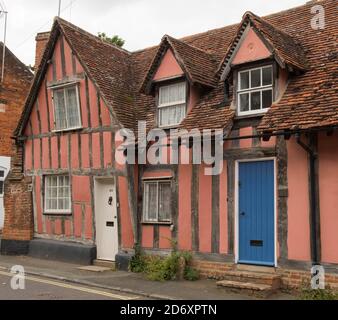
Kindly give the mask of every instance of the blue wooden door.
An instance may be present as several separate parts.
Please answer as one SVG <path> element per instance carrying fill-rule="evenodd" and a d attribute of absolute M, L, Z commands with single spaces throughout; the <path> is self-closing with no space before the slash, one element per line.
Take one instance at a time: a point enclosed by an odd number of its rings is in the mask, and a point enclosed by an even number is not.
<path fill-rule="evenodd" d="M 244 162 L 239 163 L 239 243 L 239 263 L 248 264 L 272 266 L 275 264 L 275 205 L 275 192 L 274 161 L 266 161 Z"/>

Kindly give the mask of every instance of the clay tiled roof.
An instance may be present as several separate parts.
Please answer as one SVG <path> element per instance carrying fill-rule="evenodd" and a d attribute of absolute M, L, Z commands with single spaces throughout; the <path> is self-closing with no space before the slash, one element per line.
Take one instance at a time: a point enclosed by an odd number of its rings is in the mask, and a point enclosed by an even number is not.
<path fill-rule="evenodd" d="M 328 126 L 338 125 L 338 40 L 338 25 L 336 21 L 337 13 L 337 1 L 319 1 L 325 10 L 326 27 L 322 30 L 313 30 L 309 24 L 309 22 L 313 16 L 310 12 L 310 8 L 311 4 L 292 11 L 288 14 L 288 25 L 284 27 L 296 37 L 300 39 L 306 51 L 306 55 L 309 66 L 309 70 L 303 74 L 293 77 L 290 81 L 286 91 L 280 101 L 274 104 L 263 119 L 259 127 L 259 131 L 275 131 L 289 129 L 305 129 Z M 274 19 L 277 23 L 282 23 L 281 17 L 275 16 Z"/>
<path fill-rule="evenodd" d="M 150 87 L 155 73 L 161 62 L 164 55 L 170 47 L 177 61 L 191 84 L 199 84 L 213 88 L 217 86 L 218 80 L 216 76 L 217 66 L 217 61 L 216 57 L 200 49 L 181 41 L 167 35 L 163 37 L 163 38 L 155 56 L 142 84 L 141 91 L 145 93 L 149 92 L 148 88 Z"/>
<path fill-rule="evenodd" d="M 221 75 L 217 71 L 223 71 L 226 60 L 226 55 L 234 44 L 245 19 L 251 23 L 257 33 L 272 52 L 280 65 L 285 66 L 291 71 L 288 85 L 282 99 L 274 104 L 262 120 L 259 131 L 273 131 L 294 128 L 308 128 L 338 124 L 337 49 L 338 25 L 336 21 L 337 11 L 337 0 L 310 1 L 304 5 L 261 18 L 251 13 L 246 13 L 242 23 L 229 26 L 186 37 L 178 40 L 165 36 L 161 45 L 131 53 L 108 44 L 78 28 L 60 19 L 55 22 L 60 27 L 53 31 L 51 38 L 57 36 L 57 29 L 61 30 L 76 52 L 86 71 L 97 86 L 106 102 L 122 125 L 133 129 L 137 119 L 147 120 L 149 128 L 155 125 L 156 106 L 154 97 L 143 93 L 151 80 L 155 69 L 167 47 L 172 49 L 179 63 L 191 82 L 200 84 L 206 88 L 196 106 L 182 123 L 181 128 L 223 128 L 228 126 L 235 114 L 230 108 L 231 102 L 224 102 L 224 91 L 223 84 L 215 75 Z M 324 6 L 326 24 L 324 30 L 315 30 L 311 28 L 311 21 L 314 16 L 310 9 L 317 4 Z M 53 43 L 51 40 L 45 54 L 45 60 L 51 52 Z M 38 70 L 36 78 L 41 77 Z"/>

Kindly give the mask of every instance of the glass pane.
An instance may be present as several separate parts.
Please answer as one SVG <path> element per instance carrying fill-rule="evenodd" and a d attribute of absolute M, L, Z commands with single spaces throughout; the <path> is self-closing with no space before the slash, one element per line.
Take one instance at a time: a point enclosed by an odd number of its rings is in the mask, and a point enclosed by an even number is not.
<path fill-rule="evenodd" d="M 55 113 L 55 121 L 56 129 L 64 129 L 67 127 L 66 114 L 64 96 L 64 90 L 57 90 L 59 91 L 54 91 L 54 96 L 53 94 L 54 99 Z"/>
<path fill-rule="evenodd" d="M 263 68 L 263 86 L 270 85 L 272 85 L 272 67 L 270 66 L 271 67 L 267 67 Z"/>
<path fill-rule="evenodd" d="M 51 196 L 51 188 L 47 186 L 46 189 L 46 195 L 45 195 L 48 200 Z"/>
<path fill-rule="evenodd" d="M 241 90 L 248 89 L 249 87 L 249 72 L 243 72 L 241 73 L 240 74 L 240 88 Z"/>
<path fill-rule="evenodd" d="M 259 91 L 260 92 L 255 92 L 251 93 L 251 110 L 260 110 L 261 108 L 261 92 Z"/>
<path fill-rule="evenodd" d="M 62 187 L 64 183 L 64 177 L 63 176 L 59 176 L 58 179 L 58 187 Z"/>
<path fill-rule="evenodd" d="M 51 208 L 51 200 L 47 200 L 46 203 L 46 210 L 50 210 Z"/>
<path fill-rule="evenodd" d="M 181 123 L 185 116 L 186 109 L 186 105 L 182 103 L 182 105 L 173 106 L 159 109 L 160 115 L 160 126 L 169 126 L 176 125 Z"/>
<path fill-rule="evenodd" d="M 68 128 L 72 128 L 80 126 L 80 122 L 78 108 L 77 92 L 75 87 L 73 88 L 69 88 L 66 90 L 67 104 L 66 103 L 67 108 L 68 124 Z"/>
<path fill-rule="evenodd" d="M 64 179 L 64 185 L 69 187 L 70 183 L 69 182 L 69 176 L 65 176 Z"/>
<path fill-rule="evenodd" d="M 253 88 L 260 87 L 261 85 L 261 69 L 255 69 L 257 70 L 252 70 L 251 73 L 251 88 Z"/>
<path fill-rule="evenodd" d="M 51 186 L 55 186 L 56 188 L 57 184 L 57 177 L 52 177 L 51 180 Z"/>
<path fill-rule="evenodd" d="M 272 99 L 272 90 L 267 90 L 262 92 L 262 107 L 263 109 L 270 108 L 272 104 L 273 100 Z"/>
<path fill-rule="evenodd" d="M 53 199 L 50 201 L 51 205 L 50 210 L 57 210 L 58 209 L 57 206 L 57 200 L 55 199 Z"/>
<path fill-rule="evenodd" d="M 58 202 L 58 209 L 60 210 L 64 210 L 64 200 L 63 199 L 59 199 Z"/>
<path fill-rule="evenodd" d="M 57 198 L 57 187 L 52 187 L 51 190 L 51 197 L 53 198 Z"/>
<path fill-rule="evenodd" d="M 0 195 L 2 195 L 4 191 L 4 182 L 2 181 L 0 181 Z"/>
<path fill-rule="evenodd" d="M 147 199 L 146 200 L 147 204 L 146 209 L 146 219 L 150 221 L 156 221 L 157 219 L 157 183 L 147 183 L 146 186 L 146 195 Z"/>
<path fill-rule="evenodd" d="M 244 93 L 246 94 L 240 94 L 240 111 L 242 112 L 249 111 L 249 93 Z"/>
<path fill-rule="evenodd" d="M 159 93 L 160 91 L 159 104 L 161 105 L 172 104 L 185 102 L 186 100 L 186 86 L 185 81 L 181 83 L 175 84 L 167 86 L 161 87 Z"/>
<path fill-rule="evenodd" d="M 159 220 L 162 221 L 170 221 L 171 219 L 171 183 L 160 183 L 159 188 Z"/>
<path fill-rule="evenodd" d="M 70 203 L 69 199 L 64 199 L 64 210 L 70 210 Z"/>
<path fill-rule="evenodd" d="M 4 177 L 4 173 L 5 173 L 2 169 L 0 172 L 0 178 L 3 178 Z"/>

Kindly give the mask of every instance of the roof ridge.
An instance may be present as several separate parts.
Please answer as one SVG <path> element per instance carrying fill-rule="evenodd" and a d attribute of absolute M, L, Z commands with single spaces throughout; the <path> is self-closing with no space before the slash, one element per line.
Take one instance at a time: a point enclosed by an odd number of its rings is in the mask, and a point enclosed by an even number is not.
<path fill-rule="evenodd" d="M 164 39 L 166 37 L 170 39 L 174 39 L 172 40 L 177 41 L 183 44 L 184 45 L 194 49 L 210 56 L 210 58 L 216 58 L 215 55 L 204 50 L 195 46 L 185 42 L 179 39 L 173 37 L 169 35 L 165 35 L 162 39 Z"/>
<path fill-rule="evenodd" d="M 241 24 L 241 20 L 240 22 L 234 23 L 229 24 L 224 26 L 218 27 L 204 31 L 198 32 L 194 34 L 187 35 L 176 39 L 184 42 L 199 36 L 206 35 L 211 32 L 218 31 L 229 28 L 234 27 L 235 27 Z M 268 14 L 264 16 L 260 17 L 266 21 L 266 19 L 270 19 L 276 16 L 297 10 L 300 8 L 308 6 L 311 4 L 311 1 L 307 1 L 307 2 L 301 5 L 299 5 L 272 13 Z M 154 49 L 158 47 L 158 45 L 152 45 L 147 47 L 133 51 L 130 52 L 133 54 L 135 54 Z M 325 2 L 330 1 L 332 0 L 320 0 L 317 2 Z M 246 11 L 249 12 L 251 11 Z"/>
<path fill-rule="evenodd" d="M 130 55 L 133 54 L 129 51 L 116 45 L 103 40 L 91 33 L 75 25 L 70 22 L 59 17 L 55 17 L 53 21 L 57 21 L 61 26 L 64 25 L 65 25 L 81 33 L 94 39 L 98 42 L 106 45 L 114 49 L 116 49 L 128 54 Z"/>

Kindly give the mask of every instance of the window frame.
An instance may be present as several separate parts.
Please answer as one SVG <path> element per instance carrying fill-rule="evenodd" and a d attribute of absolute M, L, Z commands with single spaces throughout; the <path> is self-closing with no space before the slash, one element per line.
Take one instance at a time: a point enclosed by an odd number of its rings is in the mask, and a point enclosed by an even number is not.
<path fill-rule="evenodd" d="M 171 196 L 172 198 L 172 185 L 173 187 L 172 179 L 148 179 L 143 181 L 143 195 L 142 208 L 143 206 L 142 213 L 142 223 L 145 224 L 157 224 L 171 225 L 172 223 L 172 208 L 170 214 L 170 219 L 166 220 L 160 220 L 160 207 L 159 209 L 160 203 L 160 185 L 163 184 L 170 184 Z M 156 184 L 157 195 L 156 204 L 157 202 L 156 219 L 149 219 L 148 215 L 150 214 L 147 210 L 149 199 L 149 192 L 147 195 L 147 190 L 146 185 L 149 184 Z"/>
<path fill-rule="evenodd" d="M 4 168 L 0 167 L 0 172 L 3 172 L 3 176 L 0 176 L 0 183 L 2 183 L 2 189 L 0 189 L 0 198 L 3 198 L 4 197 L 5 189 L 5 182 L 6 170 Z"/>
<path fill-rule="evenodd" d="M 74 83 L 71 83 L 59 85 L 51 87 L 50 88 L 52 91 L 53 113 L 54 126 L 53 132 L 62 132 L 78 130 L 83 128 L 81 110 L 80 99 L 79 90 L 79 86 L 78 82 Z M 67 109 L 66 102 L 67 104 L 66 94 L 66 90 L 71 88 L 75 88 L 76 92 L 77 110 L 78 115 L 79 119 L 79 125 L 77 126 L 72 127 L 68 127 L 68 116 L 67 111 L 65 115 L 67 124 L 67 128 L 65 128 L 61 129 L 56 127 L 56 120 L 55 116 L 56 114 L 56 110 L 55 95 L 56 91 L 60 91 L 63 90 L 64 96 L 65 106 L 65 110 Z"/>
<path fill-rule="evenodd" d="M 236 92 L 237 108 L 237 116 L 246 116 L 263 114 L 267 112 L 270 108 L 262 108 L 263 104 L 263 100 L 262 93 L 265 91 L 271 91 L 272 95 L 272 104 L 274 101 L 275 92 L 274 89 L 275 85 L 274 76 L 274 66 L 271 64 L 265 64 L 267 65 L 262 65 L 258 67 L 254 67 L 242 69 L 237 72 L 237 88 Z M 256 70 L 260 70 L 261 86 L 252 88 L 251 85 L 251 77 L 252 71 Z M 256 92 L 260 92 L 260 109 L 255 110 L 251 110 L 251 94 Z M 245 93 L 249 93 L 249 111 L 241 111 L 240 96 Z M 263 85 L 263 69 L 271 67 L 271 85 Z M 245 89 L 241 89 L 241 74 L 249 72 L 249 88 Z"/>
<path fill-rule="evenodd" d="M 187 115 L 188 95 L 188 90 L 187 81 L 185 80 L 180 79 L 172 82 L 163 84 L 163 83 L 159 84 L 158 90 L 157 103 L 157 117 L 158 127 L 162 129 L 167 129 L 174 128 L 180 125 L 184 119 Z M 184 84 L 185 90 L 185 100 L 179 101 L 177 101 L 173 103 L 160 104 L 161 96 L 161 91 L 165 88 L 177 85 L 179 85 L 180 84 Z M 184 104 L 185 106 L 184 111 L 184 115 L 181 121 L 181 122 L 175 124 L 165 125 L 161 125 L 161 109 L 162 109 L 179 106 Z"/>
<path fill-rule="evenodd" d="M 67 174 L 60 174 L 58 175 L 46 175 L 43 177 L 44 189 L 43 187 L 44 195 L 43 193 L 44 199 L 44 206 L 43 211 L 45 215 L 68 215 L 72 214 L 72 193 L 71 180 L 71 176 Z M 57 195 L 56 199 L 58 203 L 59 197 L 58 199 L 59 187 L 59 178 L 62 177 L 68 177 L 69 181 L 69 187 L 68 185 L 69 191 L 69 208 L 67 209 L 47 209 L 47 179 L 50 179 L 55 177 L 57 177 Z M 64 196 L 63 199 L 65 199 Z"/>

